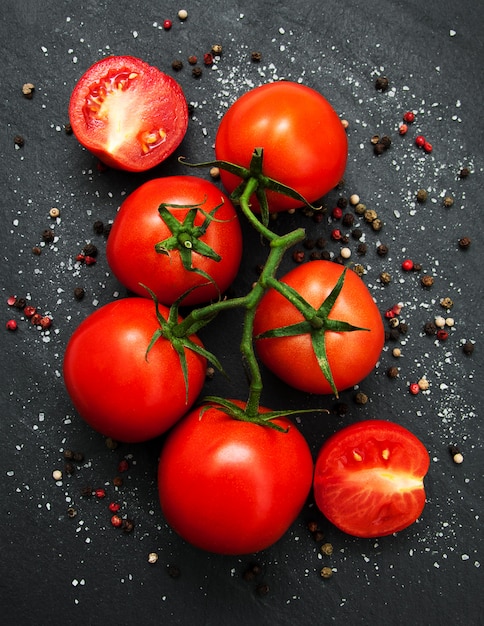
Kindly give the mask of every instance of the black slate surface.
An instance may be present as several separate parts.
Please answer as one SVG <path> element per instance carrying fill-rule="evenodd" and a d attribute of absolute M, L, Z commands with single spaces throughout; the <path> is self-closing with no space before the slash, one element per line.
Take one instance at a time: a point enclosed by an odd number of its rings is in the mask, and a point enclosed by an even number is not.
<path fill-rule="evenodd" d="M 1 81 L 0 128 L 2 346 L 0 416 L 2 453 L 0 457 L 0 608 L 3 624 L 299 624 L 482 624 L 482 321 L 482 196 L 483 4 L 470 1 L 340 1 L 175 3 L 111 1 L 3 0 L 0 10 Z M 419 522 L 397 535 L 375 540 L 354 539 L 337 531 L 308 504 L 283 540 L 261 554 L 236 558 L 207 554 L 187 545 L 166 526 L 159 510 L 155 480 L 157 456 L 163 440 L 111 449 L 75 413 L 64 388 L 61 373 L 63 350 L 75 326 L 97 307 L 127 293 L 108 272 L 102 237 L 92 234 L 94 220 L 111 221 L 124 197 L 148 178 L 186 172 L 175 158 L 183 154 L 193 161 L 210 160 L 217 124 L 229 104 L 251 87 L 279 78 L 300 81 L 322 92 L 348 122 L 349 158 L 344 187 L 329 194 L 325 202 L 330 209 L 340 196 L 356 193 L 384 219 L 384 229 L 377 233 L 362 223 L 368 253 L 359 258 L 354 240 L 349 244 L 382 311 L 400 301 L 410 330 L 398 343 L 388 342 L 377 369 L 359 386 L 369 397 L 368 405 L 355 405 L 353 390 L 341 394 L 349 409 L 345 417 L 309 414 L 299 423 L 315 455 L 325 437 L 346 424 L 372 417 L 391 419 L 411 429 L 428 447 L 432 463 L 426 482 L 428 502 Z M 177 77 L 194 109 L 187 135 L 176 154 L 156 170 L 140 175 L 98 170 L 96 160 L 64 131 L 70 93 L 77 79 L 93 62 L 108 54 L 132 54 Z M 232 381 L 215 376 L 205 391 L 245 398 L 246 388 L 238 353 L 238 317 L 226 316 L 226 327 L 208 326 L 202 337 L 223 359 Z M 274 408 L 335 407 L 334 397 L 310 397 L 290 390 L 266 373 L 263 403 Z M 111 527 L 106 502 L 81 498 L 80 489 L 87 484 L 105 488 L 137 522 L 133 534 L 125 535 Z M 246 227 L 246 254 L 234 290 L 244 294 L 265 254 L 256 236 Z M 6 304 L 10 295 L 25 297 L 55 320 L 49 332 L 38 331 Z M 171 68 L 172 59 L 204 54 L 215 42 L 224 45 L 219 61 L 195 80 L 187 63 L 176 75 Z M 328 216 L 319 224 L 299 214 L 281 216 L 274 227 L 282 232 L 303 224 L 311 237 L 328 237 L 331 226 Z M 440 343 L 422 333 L 424 323 L 443 313 L 456 319 L 448 340 Z M 56 483 L 51 472 L 63 467 L 63 449 L 81 450 L 85 458 L 74 475 Z M 102 252 L 95 267 L 77 267 L 72 259 L 88 240 L 97 244 Z M 323 557 L 306 527 L 315 518 L 335 548 L 332 557 Z M 419 275 L 402 273 L 400 263 L 410 256 L 435 278 L 431 289 L 422 289 Z M 369 138 L 388 133 L 393 139 L 389 152 L 375 158 Z M 124 455 L 132 461 L 123 486 L 116 491 L 111 482 Z M 418 118 L 406 136 L 399 137 L 397 129 L 404 111 L 414 109 Z M 46 228 L 53 228 L 56 239 L 37 256 L 31 254 Z M 431 382 L 428 392 L 410 396 L 407 385 L 425 376 Z M 412 144 L 419 131 L 434 145 L 428 156 Z M 243 579 L 243 571 L 255 560 L 263 570 L 252 583 Z M 457 444 L 465 457 L 462 465 L 453 464 L 448 445 Z M 377 76 L 387 75 L 391 86 L 384 94 L 374 89 Z M 35 84 L 34 98 L 26 100 L 20 91 L 26 81 Z M 415 203 L 416 190 L 423 187 L 430 193 L 426 204 Z M 78 303 L 71 294 L 77 285 L 86 288 L 86 298 Z M 318 573 L 324 564 L 333 567 L 333 578 L 324 581 Z M 443 312 L 439 303 L 444 296 L 455 301 L 450 313 Z M 473 239 L 469 250 L 460 250 L 456 242 L 465 235 Z M 397 363 L 400 377 L 389 381 L 385 370 Z M 380 242 L 390 246 L 385 260 L 374 251 Z M 4 329 L 11 316 L 19 321 L 17 333 Z M 463 354 L 464 341 L 476 342 L 473 356 Z M 403 357 L 396 363 L 390 351 L 399 344 Z M 386 287 L 379 280 L 381 270 L 393 275 Z M 15 149 L 14 135 L 24 136 L 24 147 Z M 168 564 L 179 568 L 180 577 L 169 577 Z M 185 7 L 189 18 L 182 24 L 176 14 Z M 263 54 L 259 64 L 250 60 L 253 49 Z M 270 587 L 264 596 L 255 590 L 262 581 Z M 50 208 L 59 207 L 61 217 L 53 223 Z M 148 564 L 148 553 L 158 552 L 158 563 Z M 174 20 L 170 32 L 161 27 L 166 18 Z M 461 167 L 470 167 L 469 178 L 459 178 Z M 454 197 L 452 208 L 442 206 L 447 195 Z M 330 242 L 327 249 L 338 255 L 339 245 Z M 66 513 L 70 505 L 78 511 L 72 520 Z M 289 255 L 282 269 L 295 266 Z"/>

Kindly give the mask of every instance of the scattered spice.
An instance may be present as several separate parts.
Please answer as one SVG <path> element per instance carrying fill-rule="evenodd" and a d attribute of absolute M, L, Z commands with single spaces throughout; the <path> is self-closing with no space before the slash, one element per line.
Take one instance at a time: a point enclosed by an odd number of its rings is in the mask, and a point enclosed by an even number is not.
<path fill-rule="evenodd" d="M 262 56 L 261 52 L 257 51 L 253 51 L 251 54 L 251 60 L 254 62 L 260 62 L 262 58 Z"/>
<path fill-rule="evenodd" d="M 449 451 L 452 457 L 453 461 L 457 464 L 461 464 L 462 463 L 464 459 L 462 454 L 458 448 L 454 445 L 450 445 L 449 447 Z"/>
<path fill-rule="evenodd" d="M 157 562 L 158 560 L 158 555 L 156 552 L 152 552 L 148 554 L 148 563 L 153 564 Z"/>
<path fill-rule="evenodd" d="M 324 579 L 328 579 L 332 577 L 333 573 L 333 571 L 331 567 L 326 566 L 322 568 L 320 572 L 322 578 Z"/>
<path fill-rule="evenodd" d="M 468 341 L 466 341 L 463 345 L 463 351 L 465 355 L 470 356 L 474 351 L 474 345 L 472 342 Z"/>
<path fill-rule="evenodd" d="M 33 95 L 34 95 L 35 87 L 33 83 L 27 82 L 29 83 L 25 83 L 22 87 L 22 93 L 24 97 L 28 99 L 32 99 Z"/>
<path fill-rule="evenodd" d="M 466 249 L 470 246 L 471 242 L 471 239 L 468 237 L 463 237 L 459 239 L 458 244 L 461 249 Z"/>
<path fill-rule="evenodd" d="M 377 78 L 375 82 L 375 86 L 376 90 L 383 92 L 384 92 L 388 89 L 389 85 L 389 80 L 386 76 L 381 76 Z"/>
<path fill-rule="evenodd" d="M 15 135 L 14 138 L 14 144 L 19 148 L 23 147 L 25 142 L 23 137 L 20 135 Z"/>

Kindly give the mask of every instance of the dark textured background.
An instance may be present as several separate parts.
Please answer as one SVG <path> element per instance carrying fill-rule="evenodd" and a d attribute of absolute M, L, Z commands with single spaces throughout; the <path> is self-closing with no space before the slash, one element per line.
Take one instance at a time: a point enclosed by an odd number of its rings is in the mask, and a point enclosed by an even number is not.
<path fill-rule="evenodd" d="M 2 347 L 0 422 L 2 452 L 0 456 L 0 609 L 3 624 L 285 624 L 482 624 L 482 414 L 482 195 L 483 5 L 469 0 L 309 2 L 251 1 L 196 3 L 109 1 L 3 0 L 0 10 L 1 103 L 0 128 Z M 397 535 L 377 540 L 352 539 L 329 526 L 309 503 L 286 536 L 262 554 L 237 558 L 203 553 L 181 541 L 165 524 L 158 507 L 155 478 L 157 457 L 162 441 L 108 450 L 103 439 L 77 417 L 64 390 L 61 374 L 63 350 L 74 327 L 98 306 L 127 294 L 110 274 L 105 260 L 103 238 L 92 234 L 94 220 L 112 221 L 124 196 L 150 177 L 187 172 L 175 160 L 181 154 L 193 161 L 210 160 L 217 123 L 229 104 L 251 87 L 275 79 L 299 80 L 323 93 L 349 123 L 349 159 L 344 187 L 324 200 L 330 209 L 340 195 L 356 193 L 383 218 L 384 228 L 379 234 L 362 224 L 369 253 L 351 258 L 366 265 L 366 280 L 382 311 L 400 300 L 409 330 L 401 346 L 400 377 L 390 381 L 384 372 L 394 363 L 389 342 L 374 373 L 360 387 L 371 398 L 366 406 L 355 405 L 352 390 L 341 395 L 348 408 L 347 417 L 307 415 L 299 423 L 315 455 L 324 437 L 348 423 L 375 416 L 393 420 L 412 430 L 427 445 L 432 463 L 426 480 L 428 503 L 419 522 Z M 195 80 L 188 64 L 176 75 L 194 109 L 187 136 L 174 157 L 151 172 L 137 175 L 97 170 L 95 159 L 64 133 L 69 95 L 79 76 L 101 56 L 132 53 L 173 75 L 171 60 L 205 53 L 216 42 L 224 46 L 217 65 Z M 205 391 L 245 398 L 246 388 L 238 352 L 240 320 L 234 312 L 203 331 L 204 342 L 218 354 L 232 378 L 229 383 L 216 375 Z M 334 398 L 308 397 L 288 389 L 265 372 L 264 404 L 274 407 L 334 407 Z M 80 498 L 80 488 L 87 484 L 106 487 L 109 500 L 116 499 L 136 522 L 134 534 L 124 535 L 110 526 L 107 502 Z M 11 294 L 25 297 L 55 319 L 50 332 L 39 332 L 5 303 Z M 456 323 L 447 342 L 439 344 L 422 333 L 423 324 L 443 312 L 438 301 L 447 295 L 455 301 L 451 314 Z M 266 258 L 257 236 L 247 230 L 246 256 L 234 289 L 243 294 L 255 277 L 254 266 Z M 329 237 L 330 219 L 319 224 L 298 214 L 281 216 L 273 226 L 281 232 L 303 224 L 311 237 Z M 55 484 L 51 471 L 63 467 L 63 448 L 83 451 L 85 458 L 75 475 Z M 406 256 L 418 261 L 436 281 L 430 290 L 422 289 L 418 274 L 403 274 L 399 265 Z M 316 518 L 334 548 L 333 557 L 323 557 L 305 525 Z M 76 268 L 72 259 L 91 239 L 102 251 L 96 266 Z M 379 158 L 373 155 L 370 137 L 387 133 L 394 139 L 390 150 Z M 111 484 L 119 460 L 127 454 L 132 464 L 117 494 Z M 417 120 L 405 137 L 398 137 L 397 127 L 406 109 L 416 110 Z M 430 391 L 411 397 L 407 385 L 425 375 L 430 380 Z M 433 143 L 434 153 L 425 156 L 412 142 L 420 131 Z M 30 251 L 53 226 L 56 240 L 35 257 Z M 257 581 L 245 582 L 241 573 L 254 560 L 263 568 Z M 457 443 L 466 458 L 461 466 L 453 464 L 447 445 Z M 387 75 L 391 87 L 385 94 L 374 90 L 377 75 Z M 36 84 L 33 100 L 22 98 L 21 87 L 26 81 Z M 421 186 L 429 190 L 428 202 L 416 206 L 415 193 Z M 383 260 L 374 252 L 379 241 L 389 245 L 389 255 Z M 471 236 L 471 248 L 463 253 L 456 244 L 461 236 Z M 19 321 L 19 331 L 9 334 L 4 325 L 11 316 Z M 318 573 L 324 564 L 334 568 L 332 579 L 323 581 Z M 86 288 L 86 298 L 78 303 L 71 294 L 77 285 Z M 461 342 L 476 341 L 474 355 L 465 357 Z M 383 269 L 394 277 L 384 288 L 377 277 Z M 49 217 L 50 207 L 58 207 L 62 215 L 56 224 Z M 254 590 L 259 581 L 270 585 L 263 598 Z M 181 569 L 176 580 L 166 573 L 169 563 Z M 12 138 L 22 134 L 26 144 L 17 151 Z M 176 19 L 181 7 L 190 12 L 185 24 Z M 263 53 L 259 65 L 250 61 L 251 50 Z M 442 207 L 446 194 L 455 197 L 453 208 Z M 469 179 L 458 178 L 463 165 L 472 169 Z M 146 556 L 156 550 L 159 562 L 149 566 Z M 165 18 L 174 20 L 169 33 L 160 28 Z M 65 514 L 71 504 L 79 511 L 73 520 Z M 295 266 L 289 254 L 282 270 Z M 338 246 L 330 242 L 328 249 L 337 254 Z"/>

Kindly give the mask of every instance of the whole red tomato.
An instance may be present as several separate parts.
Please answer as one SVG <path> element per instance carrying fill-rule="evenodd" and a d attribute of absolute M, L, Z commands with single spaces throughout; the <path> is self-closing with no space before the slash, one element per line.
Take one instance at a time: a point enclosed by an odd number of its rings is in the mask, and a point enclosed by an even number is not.
<path fill-rule="evenodd" d="M 321 338 L 324 333 L 326 355 L 336 388 L 339 392 L 358 383 L 370 373 L 379 359 L 384 343 L 384 327 L 380 313 L 366 285 L 352 270 L 347 269 L 342 288 L 328 315 L 328 319 L 342 321 L 364 330 L 336 332 L 325 325 L 320 329 L 312 331 Z M 281 379 L 297 389 L 311 393 L 326 394 L 333 391 L 317 360 L 313 343 L 314 339 L 309 332 L 291 336 L 256 339 L 256 350 L 262 362 Z M 344 269 L 341 265 L 328 261 L 312 261 L 296 267 L 279 280 L 289 285 L 310 305 L 317 311 L 334 288 Z M 254 324 L 254 335 L 305 321 L 303 316 L 290 301 L 271 287 L 263 297 L 257 309 Z"/>
<path fill-rule="evenodd" d="M 69 105 L 69 117 L 72 129 L 79 142 L 108 166 L 129 171 L 144 171 L 162 162 L 178 147 L 185 135 L 188 124 L 188 110 L 186 100 L 180 85 L 171 77 L 143 61 L 131 56 L 109 56 L 97 62 L 83 74 L 73 90 Z"/>
<path fill-rule="evenodd" d="M 191 350 L 185 349 L 188 377 L 188 397 L 179 356 L 171 342 L 160 336 L 147 353 L 151 340 L 160 327 L 153 302 L 145 298 L 132 297 L 113 302 L 100 308 L 83 320 L 71 336 L 64 355 L 63 370 L 65 384 L 74 406 L 83 419 L 97 431 L 118 441 L 137 442 L 148 440 L 162 434 L 187 412 L 197 398 L 205 381 L 206 359 Z M 159 304 L 159 312 L 166 320 L 169 310 Z M 194 343 L 202 345 L 197 336 L 190 336 Z"/>
<path fill-rule="evenodd" d="M 119 281 L 135 293 L 142 296 L 149 296 L 143 284 L 153 291 L 160 302 L 170 305 L 191 288 L 198 286 L 183 299 L 183 305 L 192 305 L 218 298 L 230 285 L 236 276 L 242 256 L 242 237 L 240 225 L 235 209 L 229 198 L 212 183 L 194 176 L 175 176 L 155 179 L 143 184 L 125 199 L 118 212 L 109 235 L 106 252 L 109 265 Z M 174 227 L 162 219 L 159 208 L 162 203 L 179 207 L 166 207 Z M 213 218 L 209 221 L 205 231 L 197 237 L 197 232 L 207 219 L 206 214 L 213 211 Z M 155 246 L 163 242 L 166 249 L 165 253 L 156 251 Z M 194 205 L 199 208 L 189 209 L 187 205 Z M 184 257 L 190 269 L 184 267 Z M 176 244 L 181 250 L 174 247 L 168 242 Z"/>
<path fill-rule="evenodd" d="M 215 154 L 217 159 L 227 161 L 243 167 L 248 167 L 255 148 L 263 148 L 263 174 L 296 190 L 310 203 L 317 201 L 341 181 L 346 167 L 348 145 L 346 133 L 338 116 L 328 101 L 316 91 L 304 85 L 288 81 L 282 81 L 262 85 L 242 95 L 227 111 L 222 119 L 215 139 Z M 269 211 L 282 211 L 301 206 L 301 202 L 275 192 L 268 191 Z M 230 194 L 242 181 L 231 173 L 221 170 L 221 179 Z M 257 201 L 253 197 L 252 204 L 257 208 Z"/>
<path fill-rule="evenodd" d="M 388 535 L 401 530 L 413 523 L 421 514 L 425 504 L 425 493 L 423 480 L 429 469 L 429 454 L 421 441 L 408 430 L 397 424 L 382 420 L 366 420 L 344 428 L 331 437 L 323 444 L 316 461 L 314 480 L 314 493 L 317 506 L 326 517 L 342 531 L 358 537 L 376 537 Z"/>
<path fill-rule="evenodd" d="M 168 435 L 159 460 L 158 481 L 161 509 L 166 520 L 185 540 L 202 549 L 221 554 L 248 554 L 267 548 L 274 543 L 285 533 L 296 518 L 304 504 L 311 486 L 313 471 L 313 461 L 308 445 L 302 435 L 288 418 L 278 418 L 274 422 L 290 430 L 281 433 L 269 427 L 237 420 L 227 415 L 221 406 L 197 407 L 180 421 Z"/>

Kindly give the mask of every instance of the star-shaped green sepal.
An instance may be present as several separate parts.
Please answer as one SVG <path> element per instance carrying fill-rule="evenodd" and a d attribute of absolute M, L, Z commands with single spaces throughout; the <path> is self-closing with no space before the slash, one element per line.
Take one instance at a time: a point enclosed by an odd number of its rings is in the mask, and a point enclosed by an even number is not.
<path fill-rule="evenodd" d="M 171 251 L 178 250 L 182 264 L 185 270 L 197 273 L 216 285 L 215 281 L 207 272 L 193 265 L 193 252 L 217 262 L 221 260 L 220 255 L 201 239 L 206 232 L 212 221 L 222 221 L 215 218 L 216 211 L 223 206 L 223 201 L 209 212 L 201 209 L 206 199 L 202 203 L 195 205 L 181 205 L 162 203 L 159 208 L 159 213 L 161 218 L 171 232 L 168 238 L 155 244 L 156 252 L 169 255 Z M 182 223 L 173 215 L 170 209 L 189 209 Z M 195 225 L 195 221 L 198 211 L 205 217 L 201 225 Z"/>
<path fill-rule="evenodd" d="M 294 324 L 269 330 L 257 335 L 255 339 L 276 338 L 294 336 L 305 334 L 310 334 L 312 347 L 320 368 L 336 396 L 338 397 L 338 393 L 328 360 L 326 348 L 326 331 L 336 332 L 369 331 L 369 329 L 355 326 L 345 321 L 330 319 L 329 315 L 342 289 L 347 269 L 345 268 L 332 290 L 317 310 L 311 306 L 298 292 L 288 285 L 275 280 L 271 282 L 271 286 L 276 289 L 292 303 L 301 313 L 305 319 Z"/>

